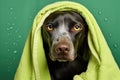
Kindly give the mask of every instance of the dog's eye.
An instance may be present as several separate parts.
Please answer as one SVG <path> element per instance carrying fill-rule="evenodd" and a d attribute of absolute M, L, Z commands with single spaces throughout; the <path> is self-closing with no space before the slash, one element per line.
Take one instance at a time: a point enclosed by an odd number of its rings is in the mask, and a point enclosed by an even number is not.
<path fill-rule="evenodd" d="M 82 28 L 80 24 L 76 24 L 72 27 L 71 31 L 73 32 L 77 31 L 81 31 L 82 29 Z"/>
<path fill-rule="evenodd" d="M 53 25 L 51 24 L 47 24 L 46 27 L 47 31 L 53 31 L 54 29 Z"/>

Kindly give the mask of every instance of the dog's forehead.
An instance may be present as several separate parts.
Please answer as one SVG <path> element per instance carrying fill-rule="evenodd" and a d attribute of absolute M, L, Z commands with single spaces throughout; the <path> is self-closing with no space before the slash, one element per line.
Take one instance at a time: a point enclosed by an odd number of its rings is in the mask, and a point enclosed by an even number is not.
<path fill-rule="evenodd" d="M 60 21 L 58 22 L 63 21 L 64 18 L 65 22 L 68 18 L 70 20 L 83 22 L 82 16 L 79 14 L 73 11 L 56 11 L 58 12 L 51 13 L 46 19 L 46 21 Z"/>

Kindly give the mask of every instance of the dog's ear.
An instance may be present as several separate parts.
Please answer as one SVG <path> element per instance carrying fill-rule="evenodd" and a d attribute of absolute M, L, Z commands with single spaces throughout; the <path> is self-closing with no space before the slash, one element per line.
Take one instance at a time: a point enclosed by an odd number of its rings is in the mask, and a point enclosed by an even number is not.
<path fill-rule="evenodd" d="M 51 46 L 50 41 L 50 37 L 44 26 L 42 26 L 41 29 L 41 33 L 43 42 L 43 46 L 45 51 L 48 51 L 47 54 L 49 51 L 50 44 Z"/>
<path fill-rule="evenodd" d="M 81 39 L 80 41 L 79 39 L 79 43 L 82 45 L 79 46 L 80 50 L 78 51 L 82 52 L 82 56 L 83 60 L 88 62 L 88 61 L 90 57 L 90 52 L 88 44 L 88 26 L 84 18 L 82 16 L 83 22 L 82 24 L 85 28 L 84 32 Z M 82 39 L 83 41 L 81 44 Z"/>
<path fill-rule="evenodd" d="M 90 52 L 89 47 L 87 41 L 84 45 L 83 52 L 83 59 L 86 61 L 88 61 L 90 57 Z"/>
<path fill-rule="evenodd" d="M 44 24 L 41 29 L 42 38 L 44 42 L 50 43 L 50 37 L 44 26 Z"/>

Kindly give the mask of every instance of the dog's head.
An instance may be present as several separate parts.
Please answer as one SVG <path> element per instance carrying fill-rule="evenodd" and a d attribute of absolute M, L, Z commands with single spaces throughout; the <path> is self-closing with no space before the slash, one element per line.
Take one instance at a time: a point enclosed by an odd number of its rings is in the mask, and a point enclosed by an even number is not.
<path fill-rule="evenodd" d="M 49 56 L 52 61 L 56 61 L 56 60 L 64 62 L 65 61 L 72 61 L 77 57 L 78 51 L 78 50 L 81 46 L 83 42 L 85 37 L 86 37 L 87 28 L 84 20 L 78 13 L 71 11 L 65 11 L 63 12 L 57 12 L 53 13 L 49 16 L 48 16 L 44 22 L 42 29 L 43 34 L 42 32 L 43 39 L 45 44 L 44 43 L 44 48 L 47 55 L 49 52 Z"/>

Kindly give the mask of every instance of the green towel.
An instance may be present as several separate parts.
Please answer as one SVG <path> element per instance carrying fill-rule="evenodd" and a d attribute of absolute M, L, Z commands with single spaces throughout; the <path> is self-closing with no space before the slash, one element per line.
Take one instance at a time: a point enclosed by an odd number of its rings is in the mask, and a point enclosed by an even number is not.
<path fill-rule="evenodd" d="M 74 76 L 74 80 L 120 80 L 120 71 L 116 63 L 108 46 L 98 25 L 91 13 L 82 5 L 74 2 L 66 1 L 60 1 L 62 2 L 57 2 L 49 5 L 42 9 L 37 15 L 34 20 L 33 26 L 29 35 L 26 42 L 24 49 L 19 66 L 16 72 L 14 80 L 50 80 L 50 75 L 47 64 L 43 47 L 42 39 L 41 34 L 41 26 L 42 26 L 45 19 L 52 13 L 58 11 L 65 11 L 72 10 L 76 11 L 81 15 L 83 16 L 85 20 L 88 25 L 89 30 L 88 33 L 88 43 L 90 50 L 90 54 L 91 54 L 90 58 L 86 72 L 80 73 L 82 74 L 76 75 Z"/>

